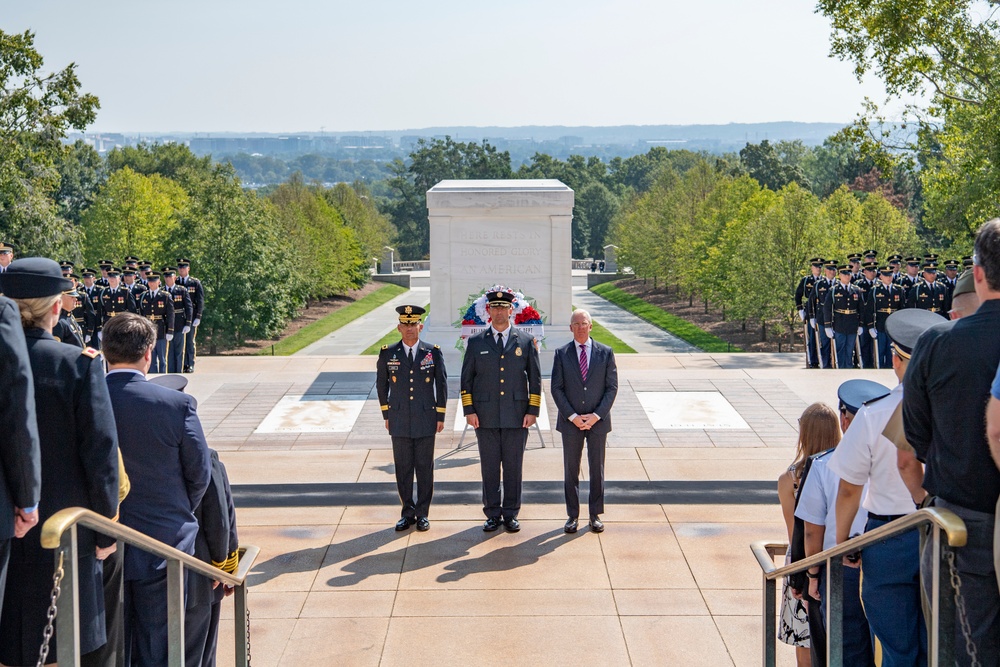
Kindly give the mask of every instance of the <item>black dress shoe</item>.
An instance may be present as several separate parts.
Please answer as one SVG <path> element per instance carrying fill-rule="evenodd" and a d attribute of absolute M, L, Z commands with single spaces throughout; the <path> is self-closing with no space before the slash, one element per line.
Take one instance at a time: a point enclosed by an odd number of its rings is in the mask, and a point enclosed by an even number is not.
<path fill-rule="evenodd" d="M 395 525 L 395 531 L 403 531 L 408 529 L 412 525 L 417 522 L 415 518 L 409 517 L 402 517 Z"/>
<path fill-rule="evenodd" d="M 569 518 L 564 526 L 564 531 L 569 534 L 576 533 L 578 529 L 578 519 L 574 518 Z"/>
<path fill-rule="evenodd" d="M 429 521 L 427 517 L 417 517 L 416 527 L 418 531 L 425 531 L 429 530 Z"/>
<path fill-rule="evenodd" d="M 489 517 L 485 522 L 483 526 L 483 532 L 492 532 L 497 530 L 500 526 L 502 522 L 499 518 L 495 517 Z"/>
<path fill-rule="evenodd" d="M 515 517 L 512 517 L 504 520 L 504 526 L 508 532 L 518 532 L 520 529 L 520 525 L 518 521 Z"/>
<path fill-rule="evenodd" d="M 592 516 L 590 519 L 589 524 L 591 531 L 596 533 L 600 533 L 604 531 L 604 525 L 598 516 Z"/>

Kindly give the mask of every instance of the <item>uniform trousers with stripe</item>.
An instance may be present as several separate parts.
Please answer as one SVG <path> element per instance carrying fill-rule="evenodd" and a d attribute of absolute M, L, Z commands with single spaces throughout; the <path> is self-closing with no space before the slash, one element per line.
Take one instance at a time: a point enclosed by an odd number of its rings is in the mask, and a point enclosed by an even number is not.
<path fill-rule="evenodd" d="M 484 513 L 488 518 L 505 519 L 517 518 L 521 504 L 522 475 L 523 459 L 529 429 L 521 428 L 478 428 L 476 432 L 480 457 L 483 486 L 483 497 Z M 502 497 L 501 494 L 501 474 L 502 476 Z"/>
<path fill-rule="evenodd" d="M 402 505 L 401 517 L 413 519 L 428 516 L 433 490 L 434 451 L 435 435 L 416 438 L 391 436 L 397 488 Z M 416 499 L 414 502 L 414 476 L 416 476 Z"/>
<path fill-rule="evenodd" d="M 165 338 L 157 339 L 152 351 L 152 358 L 149 370 L 150 373 L 163 373 L 167 372 L 166 363 L 166 352 L 167 342 Z"/>
<path fill-rule="evenodd" d="M 847 334 L 835 333 L 833 338 L 836 349 L 836 354 L 837 368 L 842 369 L 848 369 L 853 367 L 853 355 L 855 348 L 856 333 Z"/>
<path fill-rule="evenodd" d="M 866 548 L 862 552 L 861 568 L 862 572 L 861 595 L 865 613 L 872 631 L 882 647 L 882 667 L 923 666 L 927 664 L 927 630 L 922 610 L 920 592 L 919 537 L 917 530 L 912 530 Z M 869 517 L 865 533 L 885 525 L 887 521 Z"/>

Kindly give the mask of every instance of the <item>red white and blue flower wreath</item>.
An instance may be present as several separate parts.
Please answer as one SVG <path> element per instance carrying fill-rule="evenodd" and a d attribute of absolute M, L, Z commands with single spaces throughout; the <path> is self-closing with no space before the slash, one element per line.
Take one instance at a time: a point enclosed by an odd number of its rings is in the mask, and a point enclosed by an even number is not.
<path fill-rule="evenodd" d="M 513 305 L 513 325 L 525 330 L 535 336 L 537 341 L 543 342 L 544 334 L 544 317 L 535 307 L 532 300 L 527 299 L 524 294 L 501 285 L 494 285 L 486 289 L 482 293 L 470 295 L 466 306 L 460 309 L 461 319 L 452 324 L 462 326 L 462 334 L 456 344 L 456 348 L 464 350 L 464 342 L 466 338 L 482 331 L 490 325 L 490 320 L 487 308 L 488 304 L 487 293 L 501 291 L 514 295 Z"/>

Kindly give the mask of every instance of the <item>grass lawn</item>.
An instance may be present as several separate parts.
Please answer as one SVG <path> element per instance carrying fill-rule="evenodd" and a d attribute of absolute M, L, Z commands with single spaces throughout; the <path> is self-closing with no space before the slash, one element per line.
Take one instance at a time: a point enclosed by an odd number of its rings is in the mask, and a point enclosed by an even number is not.
<path fill-rule="evenodd" d="M 592 287 L 591 291 L 653 325 L 674 335 L 706 352 L 738 352 L 742 350 L 714 336 L 691 323 L 618 288 L 611 282 Z"/>
<path fill-rule="evenodd" d="M 274 355 L 279 356 L 291 355 L 363 315 L 386 303 L 407 290 L 397 285 L 386 283 L 386 284 L 362 298 L 340 309 L 321 319 L 311 323 L 290 336 L 274 344 Z M 272 354 L 269 347 L 266 353 L 262 351 L 258 354 Z"/>
<path fill-rule="evenodd" d="M 400 333 L 394 328 L 378 341 L 363 351 L 361 355 L 377 355 L 383 346 L 393 344 L 397 342 L 401 339 Z M 430 311 L 430 305 L 426 306 L 424 320 L 426 323 L 426 318 Z"/>
<path fill-rule="evenodd" d="M 605 327 L 596 321 L 592 321 L 591 337 L 595 340 L 611 347 L 616 354 L 621 354 L 625 353 L 630 354 L 637 352 L 612 333 Z"/>

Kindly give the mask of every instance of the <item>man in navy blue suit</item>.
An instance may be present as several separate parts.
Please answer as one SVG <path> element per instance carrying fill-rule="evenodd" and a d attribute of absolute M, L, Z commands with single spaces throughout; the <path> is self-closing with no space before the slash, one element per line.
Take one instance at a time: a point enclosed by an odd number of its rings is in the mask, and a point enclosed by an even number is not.
<path fill-rule="evenodd" d="M 120 450 L 131 482 L 131 491 L 120 506 L 121 523 L 189 554 L 194 554 L 198 527 L 195 512 L 208 488 L 212 473 L 209 451 L 192 396 L 145 381 L 158 332 L 150 321 L 135 314 L 123 313 L 104 324 L 104 353 L 109 365 L 107 380 L 117 426 Z M 127 547 L 125 553 L 125 648 L 132 665 L 167 665 L 167 578 L 165 561 L 138 549 Z"/>
<path fill-rule="evenodd" d="M 579 511 L 579 475 L 583 448 L 586 441 L 590 474 L 589 509 L 591 531 L 600 533 L 605 529 L 599 515 L 604 512 L 604 469 L 606 438 L 611 429 L 610 410 L 615 400 L 618 388 L 617 369 L 613 349 L 590 338 L 592 323 L 589 313 L 583 310 L 575 310 L 571 318 L 570 327 L 575 340 L 555 351 L 551 381 L 551 392 L 558 409 L 557 430 L 562 434 L 565 494 L 568 518 L 563 530 L 569 534 L 577 531 Z"/>

